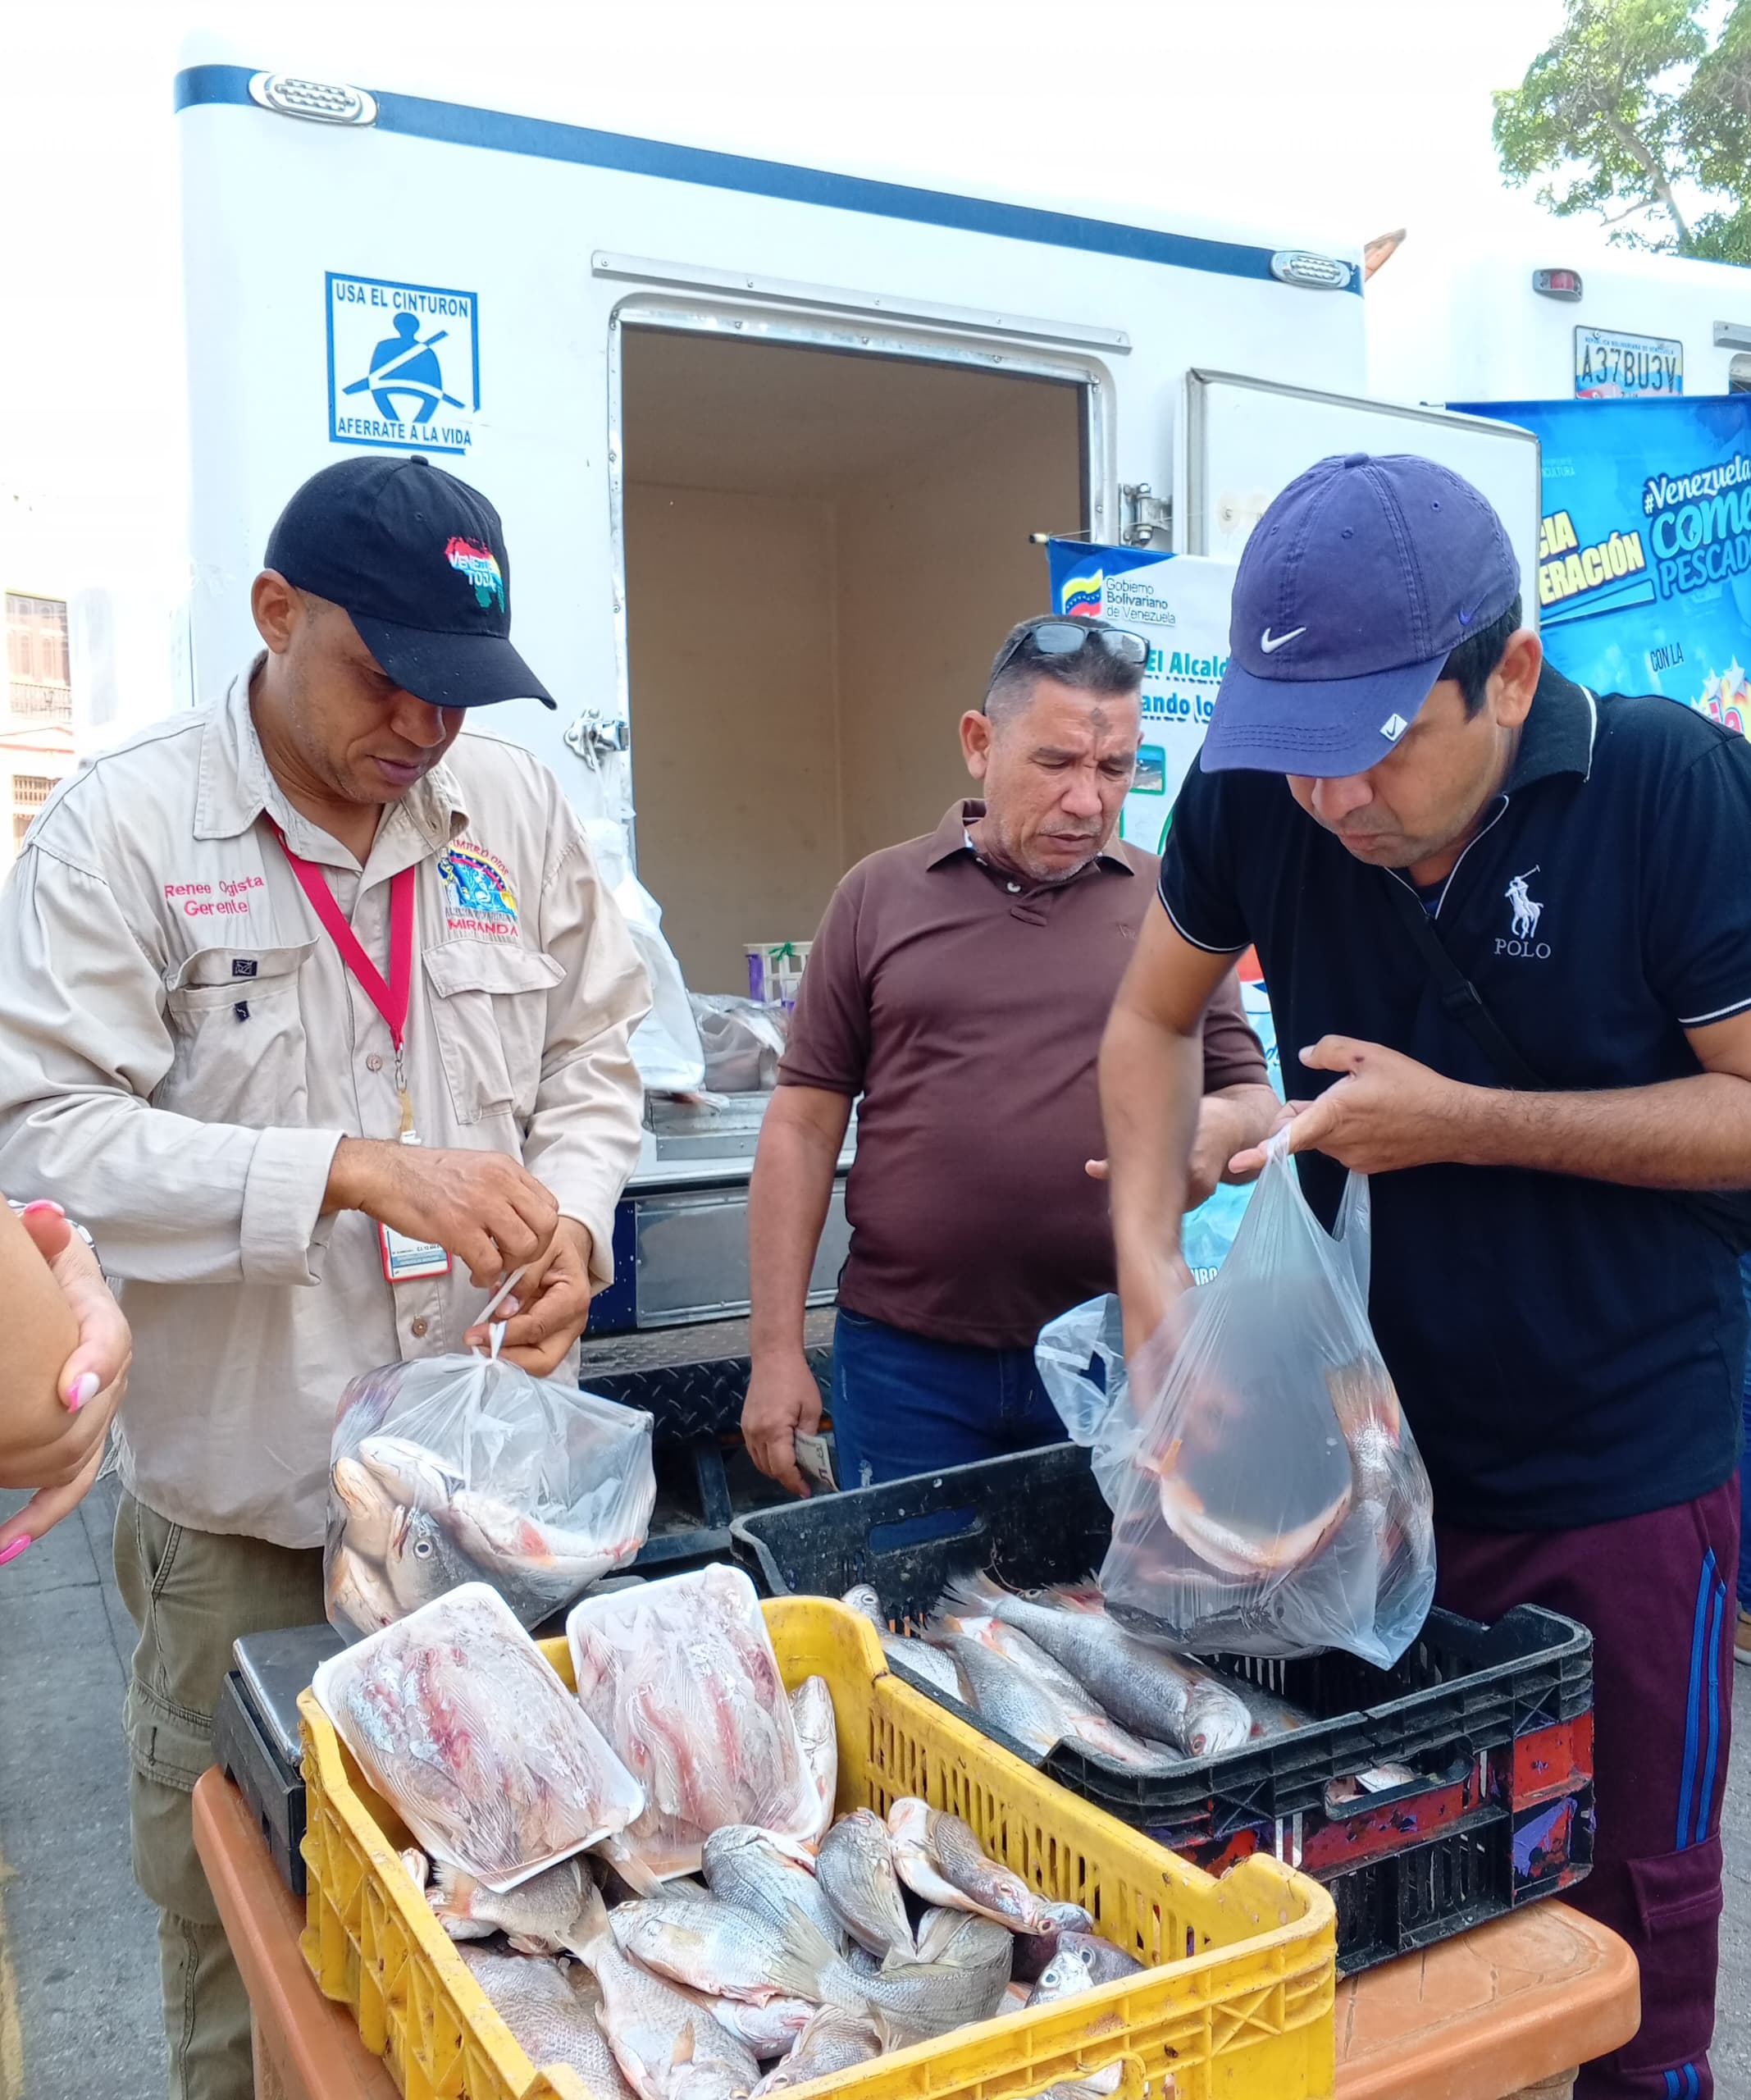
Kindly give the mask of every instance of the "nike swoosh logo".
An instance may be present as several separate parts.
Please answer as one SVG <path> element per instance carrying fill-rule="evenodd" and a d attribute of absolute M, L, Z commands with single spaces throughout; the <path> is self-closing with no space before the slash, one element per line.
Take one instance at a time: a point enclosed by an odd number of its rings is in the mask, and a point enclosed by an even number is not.
<path fill-rule="evenodd" d="M 1270 654 L 1306 632 L 1306 628 L 1302 626 L 1274 637 L 1268 627 L 1261 632 L 1260 646 L 1264 653 Z"/>

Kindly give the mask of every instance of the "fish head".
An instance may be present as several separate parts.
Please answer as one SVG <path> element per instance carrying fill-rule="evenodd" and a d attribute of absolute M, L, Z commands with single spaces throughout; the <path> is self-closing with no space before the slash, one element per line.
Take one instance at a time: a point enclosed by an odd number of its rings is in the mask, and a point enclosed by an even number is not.
<path fill-rule="evenodd" d="M 1224 1686 L 1206 1678 L 1193 1687 L 1188 1698 L 1185 1724 L 1188 1751 L 1194 1757 L 1218 1755 L 1239 1747 L 1252 1738 L 1252 1715 L 1237 1696 Z"/>
<path fill-rule="evenodd" d="M 1062 1945 L 1039 1977 L 1033 1997 L 1041 2002 L 1078 1994 L 1093 1987 L 1094 1965 L 1091 1952 L 1081 1948 Z"/>
<path fill-rule="evenodd" d="M 436 1518 L 426 1511 L 404 1507 L 395 1510 L 384 1564 L 385 1578 L 399 1607 L 409 1613 L 468 1581 L 478 1579 L 479 1572 L 454 1548 Z"/>
<path fill-rule="evenodd" d="M 888 1623 L 882 1609 L 879 1596 L 873 1584 L 855 1584 L 844 1594 L 841 1601 L 850 1609 L 869 1620 L 881 1630 L 888 1630 Z"/>

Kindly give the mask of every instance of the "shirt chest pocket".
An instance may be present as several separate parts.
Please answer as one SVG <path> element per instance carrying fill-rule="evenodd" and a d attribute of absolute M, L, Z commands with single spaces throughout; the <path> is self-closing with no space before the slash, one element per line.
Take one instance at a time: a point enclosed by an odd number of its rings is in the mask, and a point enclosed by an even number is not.
<path fill-rule="evenodd" d="M 471 1125 L 489 1117 L 513 1116 L 525 1123 L 533 1114 L 547 1032 L 547 998 L 565 977 L 563 966 L 546 953 L 508 943 L 449 942 L 426 948 L 423 959 L 433 1029 L 458 1125 Z"/>
<path fill-rule="evenodd" d="M 166 980 L 166 1016 L 174 1043 L 171 1066 L 153 1097 L 155 1107 L 207 1122 L 232 1123 L 252 1128 L 300 1127 L 308 1121 L 307 1043 L 299 993 L 299 973 L 317 945 L 314 941 L 276 948 L 218 947 L 197 951 L 172 970 Z"/>

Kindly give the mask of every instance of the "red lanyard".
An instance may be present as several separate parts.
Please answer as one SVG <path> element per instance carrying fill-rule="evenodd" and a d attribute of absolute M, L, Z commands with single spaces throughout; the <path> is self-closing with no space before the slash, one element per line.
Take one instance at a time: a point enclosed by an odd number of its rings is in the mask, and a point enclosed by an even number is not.
<path fill-rule="evenodd" d="M 294 852 L 276 825 L 273 827 L 286 859 L 321 924 L 335 943 L 343 960 L 386 1024 L 395 1052 L 397 1086 L 400 1093 L 404 1130 L 411 1127 L 411 1105 L 403 1071 L 403 1048 L 411 997 L 417 869 L 410 865 L 393 876 L 390 884 L 390 956 L 388 982 L 367 955 L 336 901 L 321 868 Z"/>

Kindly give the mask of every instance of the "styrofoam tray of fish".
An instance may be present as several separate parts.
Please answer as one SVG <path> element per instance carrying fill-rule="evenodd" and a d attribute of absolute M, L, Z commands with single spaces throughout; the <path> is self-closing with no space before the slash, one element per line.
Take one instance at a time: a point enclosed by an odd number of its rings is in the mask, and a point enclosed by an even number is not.
<path fill-rule="evenodd" d="M 317 1701 L 377 1787 L 392 1796 L 426 1850 L 498 1890 L 510 1888 L 572 1853 L 625 1828 L 644 1810 L 645 1795 L 498 1593 L 486 1584 L 467 1584 L 320 1665 L 312 1687 Z"/>
<path fill-rule="evenodd" d="M 723 1825 L 754 1824 L 799 1842 L 819 1842 L 832 1814 L 832 1786 L 823 1801 L 814 1787 L 753 1584 L 740 1570 L 722 1564 L 580 1602 L 568 1617 L 567 1636 L 578 1698 L 595 1726 L 645 1789 L 645 1806 L 620 1840 L 624 1851 L 657 1879 L 697 1872 L 705 1840 Z M 732 1743 L 734 1758 L 718 1754 Z"/>
<path fill-rule="evenodd" d="M 802 1599 L 759 1608 L 763 1640 L 750 1645 L 742 1577 L 704 1609 L 696 1577 L 666 1585 L 688 1597 L 694 1632 L 721 1618 L 705 1697 L 647 1682 L 645 1742 L 688 1775 L 690 1814 L 704 1814 L 711 1777 L 736 1815 L 770 1776 L 773 1671 L 803 1765 L 812 1815 L 803 1836 L 717 1821 L 699 1843 L 700 1874 L 659 1882 L 626 1836 L 499 1891 L 408 1845 L 410 1824 L 352 1768 L 314 1698 L 303 1703 L 310 1803 L 308 1958 L 325 1989 L 353 2003 L 367 2045 L 384 2052 L 409 2100 L 584 2091 L 605 2100 L 742 2100 L 831 2078 L 836 2090 L 882 2100 L 906 2093 L 1034 2094 L 1073 2085 L 1056 2100 L 1213 2092 L 1219 2059 L 1224 2094 L 1328 2093 L 1331 2089 L 1332 1924 L 1329 1898 L 1274 1861 L 1249 1860 L 1218 1883 L 1049 1783 L 887 1672 L 873 1629 L 838 1604 Z M 564 1675 L 572 1652 L 551 1642 L 545 1653 Z"/>

